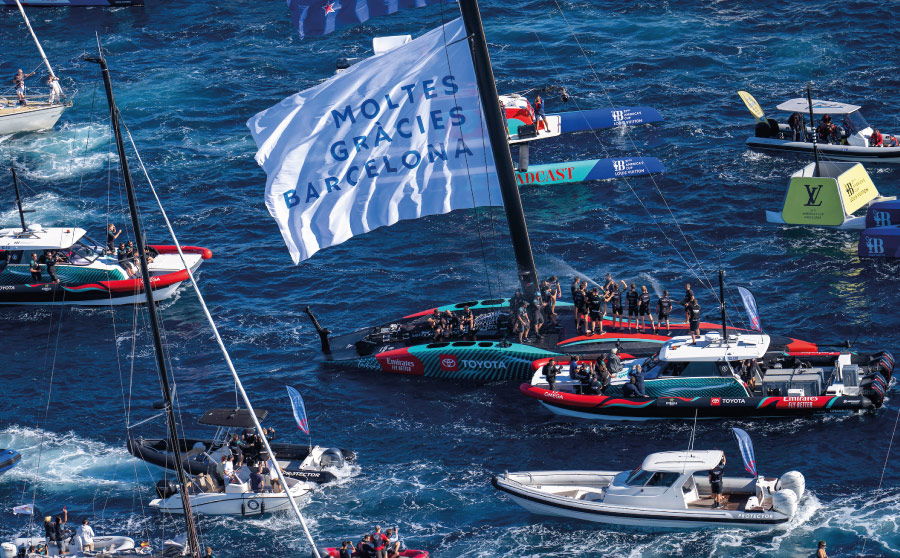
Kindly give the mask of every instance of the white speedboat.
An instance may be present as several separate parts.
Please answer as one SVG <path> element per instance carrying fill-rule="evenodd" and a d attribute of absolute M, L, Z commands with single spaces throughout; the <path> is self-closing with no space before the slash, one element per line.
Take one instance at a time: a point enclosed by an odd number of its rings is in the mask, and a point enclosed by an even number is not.
<path fill-rule="evenodd" d="M 286 491 L 273 492 L 270 475 L 265 475 L 265 492 L 255 492 L 250 489 L 249 482 L 250 470 L 245 466 L 235 472 L 242 482 L 233 482 L 223 485 L 218 481 L 215 475 L 203 474 L 196 477 L 189 483 L 190 505 L 191 512 L 195 514 L 244 516 L 259 515 L 270 512 L 291 510 L 290 500 Z M 161 497 L 150 501 L 150 507 L 162 511 L 178 514 L 184 514 L 183 502 L 175 483 L 161 481 L 157 486 L 157 491 Z M 312 491 L 316 484 L 285 477 L 291 497 L 298 498 Z M 315 447 L 308 460 L 317 454 L 321 456 L 322 448 Z"/>
<path fill-rule="evenodd" d="M 640 466 L 631 471 L 543 471 L 508 473 L 492 478 L 492 485 L 532 513 L 557 516 L 611 524 L 642 527 L 675 528 L 717 527 L 768 528 L 787 522 L 793 517 L 805 489 L 805 479 L 796 471 L 787 472 L 779 479 L 758 477 L 754 478 L 724 477 L 723 482 L 724 505 L 715 508 L 707 473 L 720 463 L 724 453 L 717 450 L 655 452 L 645 458 Z"/>
<path fill-rule="evenodd" d="M 50 93 L 43 95 L 36 95 L 26 94 L 26 104 L 21 104 L 15 91 L 8 92 L 8 97 L 0 96 L 0 136 L 21 132 L 47 130 L 53 127 L 61 116 L 64 110 L 73 105 L 70 100 L 65 99 L 56 77 L 33 30 L 21 4 L 16 2 L 46 67 L 53 81 L 50 82 Z"/>
<path fill-rule="evenodd" d="M 747 138 L 746 143 L 751 149 L 763 151 L 776 151 L 801 154 L 811 156 L 816 146 L 819 154 L 830 160 L 881 163 L 900 163 L 900 146 L 875 147 L 871 145 L 870 140 L 874 130 L 860 112 L 861 107 L 845 103 L 812 99 L 812 113 L 819 116 L 832 115 L 837 129 L 837 134 L 832 143 L 818 141 L 815 145 L 812 140 L 813 128 L 808 125 L 804 125 L 805 132 L 798 142 L 794 140 L 790 125 L 764 116 L 759 106 L 751 96 L 745 92 L 740 92 L 750 99 L 745 101 L 758 121 L 756 125 L 754 136 Z M 805 119 L 810 113 L 809 101 L 805 98 L 795 98 L 779 104 L 776 108 L 780 111 L 788 113 L 800 113 Z M 886 143 L 890 134 L 881 131 Z"/>

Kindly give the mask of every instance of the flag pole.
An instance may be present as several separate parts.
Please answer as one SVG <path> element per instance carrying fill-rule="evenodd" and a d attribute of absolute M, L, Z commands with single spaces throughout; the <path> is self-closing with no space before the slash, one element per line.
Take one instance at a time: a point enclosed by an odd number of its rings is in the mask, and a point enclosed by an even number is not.
<path fill-rule="evenodd" d="M 459 0 L 462 17 L 470 43 L 477 84 L 501 191 L 503 203 L 509 225 L 514 253 L 517 263 L 519 280 L 527 301 L 534 296 L 537 284 L 537 275 L 521 199 L 510 152 L 506 130 L 505 118 L 501 110 L 482 22 L 477 0 Z"/>

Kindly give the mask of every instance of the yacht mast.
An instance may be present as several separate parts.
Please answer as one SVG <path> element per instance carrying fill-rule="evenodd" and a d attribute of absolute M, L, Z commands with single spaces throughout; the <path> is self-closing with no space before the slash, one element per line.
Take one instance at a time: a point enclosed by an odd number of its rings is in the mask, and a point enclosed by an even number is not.
<path fill-rule="evenodd" d="M 16 198 L 17 206 L 23 234 L 27 232 L 27 228 L 24 215 L 24 211 L 22 205 L 20 194 L 18 186 L 17 175 L 15 169 L 15 167 L 11 167 L 11 169 Z"/>
<path fill-rule="evenodd" d="M 51 77 L 56 77 L 40 43 L 31 26 L 28 18 L 20 1 L 16 0 L 16 3 L 29 31 L 46 66 Z"/>
<path fill-rule="evenodd" d="M 146 249 L 137 207 L 136 199 L 126 156 L 119 120 L 119 112 L 115 103 L 108 68 L 101 49 L 98 58 L 84 56 L 86 61 L 100 64 L 111 116 L 111 123 L 115 136 L 117 149 L 127 196 L 138 253 L 143 282 L 142 288 L 145 294 L 153 336 L 158 371 L 166 407 L 165 409 L 169 434 L 169 444 L 173 452 L 176 465 L 175 469 L 179 485 L 186 525 L 188 550 L 191 558 L 200 558 L 200 548 L 190 504 L 189 496 L 186 489 L 188 480 L 182 465 L 183 459 L 181 453 L 167 367 L 164 354 L 159 325 L 159 319 L 152 289 L 152 284 L 147 262 Z"/>
<path fill-rule="evenodd" d="M 519 278 L 525 297 L 529 300 L 534 294 L 537 287 L 537 274 L 520 195 L 511 158 L 506 130 L 505 118 L 500 108 L 499 100 L 477 0 L 459 0 L 462 17 L 470 43 L 478 88 L 501 190 L 504 207 L 509 225 Z"/>

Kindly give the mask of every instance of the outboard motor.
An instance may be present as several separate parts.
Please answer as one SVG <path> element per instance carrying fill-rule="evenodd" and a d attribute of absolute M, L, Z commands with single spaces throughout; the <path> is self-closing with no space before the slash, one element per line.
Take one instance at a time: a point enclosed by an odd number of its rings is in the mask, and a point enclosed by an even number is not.
<path fill-rule="evenodd" d="M 805 492 L 805 479 L 801 473 L 797 471 L 790 471 L 783 474 L 777 482 L 775 487 L 776 491 L 784 490 L 788 490 L 792 491 L 798 500 L 802 497 Z"/>
<path fill-rule="evenodd" d="M 788 489 L 784 489 L 776 492 L 772 495 L 773 509 L 778 512 L 788 517 L 793 517 L 797 509 L 799 500 L 794 492 Z"/>
<path fill-rule="evenodd" d="M 875 407 L 879 408 L 883 403 L 885 391 L 885 387 L 884 380 L 880 374 L 875 373 L 866 376 L 860 383 L 859 390 L 861 395 L 871 400 Z"/>
<path fill-rule="evenodd" d="M 771 137 L 771 129 L 768 123 L 758 122 L 755 128 L 755 136 L 761 138 L 767 138 Z"/>
<path fill-rule="evenodd" d="M 873 356 L 872 361 L 873 368 L 879 372 L 888 383 L 890 381 L 894 367 L 894 359 L 890 352 L 884 351 Z"/>
<path fill-rule="evenodd" d="M 340 468 L 344 466 L 345 462 L 343 455 L 340 449 L 334 448 L 327 448 L 322 454 L 319 460 L 320 467 L 324 468 L 329 467 Z"/>
<path fill-rule="evenodd" d="M 168 479 L 163 479 L 156 482 L 156 491 L 160 499 L 166 499 L 178 492 L 177 484 L 173 481 Z"/>

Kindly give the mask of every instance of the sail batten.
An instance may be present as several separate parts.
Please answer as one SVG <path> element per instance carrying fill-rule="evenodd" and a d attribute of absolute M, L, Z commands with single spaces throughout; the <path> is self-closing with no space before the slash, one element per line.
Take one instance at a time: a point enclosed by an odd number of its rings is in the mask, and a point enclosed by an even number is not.
<path fill-rule="evenodd" d="M 479 206 L 503 205 L 479 97 L 472 61 L 461 20 L 457 19 L 389 52 L 365 60 L 321 84 L 290 97 L 251 118 L 248 125 L 259 149 L 255 159 L 267 173 L 266 206 L 277 222 L 295 264 L 305 260 L 323 248 L 341 243 L 352 237 L 403 220 Z"/>

